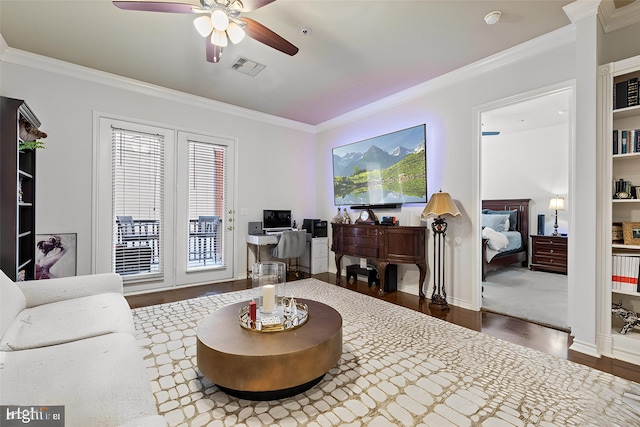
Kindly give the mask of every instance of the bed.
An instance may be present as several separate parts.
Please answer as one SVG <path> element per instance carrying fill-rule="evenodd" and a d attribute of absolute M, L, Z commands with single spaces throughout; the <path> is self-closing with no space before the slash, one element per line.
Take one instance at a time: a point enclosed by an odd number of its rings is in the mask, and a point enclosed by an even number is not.
<path fill-rule="evenodd" d="M 501 199 L 499 200 L 482 200 L 482 209 L 483 234 L 482 243 L 482 282 L 486 281 L 487 273 L 519 262 L 525 268 L 528 264 L 529 218 L 529 205 L 530 199 Z M 508 242 L 505 246 L 505 238 Z"/>

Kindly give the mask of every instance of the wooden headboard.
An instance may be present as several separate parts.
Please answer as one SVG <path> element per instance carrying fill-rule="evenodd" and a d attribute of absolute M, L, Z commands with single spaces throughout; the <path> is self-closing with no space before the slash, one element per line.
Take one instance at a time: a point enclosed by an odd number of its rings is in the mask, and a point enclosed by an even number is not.
<path fill-rule="evenodd" d="M 518 210 L 518 217 L 516 230 L 519 231 L 522 237 L 523 248 L 528 252 L 529 232 L 529 205 L 530 199 L 498 199 L 494 200 L 482 200 L 482 209 L 501 210 Z"/>

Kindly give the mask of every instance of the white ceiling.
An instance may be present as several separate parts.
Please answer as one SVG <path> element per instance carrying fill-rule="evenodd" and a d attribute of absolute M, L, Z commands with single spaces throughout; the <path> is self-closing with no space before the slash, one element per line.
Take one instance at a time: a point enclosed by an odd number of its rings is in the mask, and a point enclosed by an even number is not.
<path fill-rule="evenodd" d="M 572 100 L 570 91 L 566 90 L 535 97 L 481 113 L 482 132 L 500 132 L 501 136 L 538 129 L 569 124 L 572 114 Z M 482 138 L 491 138 L 491 136 L 486 136 Z"/>
<path fill-rule="evenodd" d="M 504 0 L 494 1 L 472 0 L 382 0 L 280 0 L 243 15 L 260 22 L 298 47 L 300 53 L 291 57 L 249 38 L 225 49 L 220 64 L 205 61 L 205 41 L 197 33 L 192 23 L 196 15 L 129 11 L 117 9 L 109 0 L 0 0 L 0 32 L 9 47 L 22 50 L 265 113 L 313 125 L 321 123 L 380 99 L 567 25 L 571 23 L 562 8 L 572 0 Z M 241 56 L 265 65 L 265 69 L 254 78 L 232 70 L 231 65 Z M 502 10 L 502 17 L 496 25 L 488 26 L 482 18 L 493 10 Z M 301 28 L 311 28 L 310 36 L 302 35 Z M 198 0 L 182 0 L 196 5 Z"/>

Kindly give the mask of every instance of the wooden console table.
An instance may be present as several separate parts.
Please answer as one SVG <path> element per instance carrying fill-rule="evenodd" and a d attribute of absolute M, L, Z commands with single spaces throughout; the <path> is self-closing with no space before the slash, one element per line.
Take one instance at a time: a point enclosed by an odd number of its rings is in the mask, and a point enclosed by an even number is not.
<path fill-rule="evenodd" d="M 421 300 L 425 298 L 423 287 L 427 272 L 426 227 L 420 226 L 389 226 L 362 224 L 332 224 L 332 243 L 331 250 L 335 252 L 336 274 L 336 283 L 339 284 L 341 279 L 341 260 L 344 255 L 375 260 L 380 282 L 379 294 L 385 294 L 385 268 L 390 264 L 417 264 L 420 273 L 419 284 L 419 295 Z"/>

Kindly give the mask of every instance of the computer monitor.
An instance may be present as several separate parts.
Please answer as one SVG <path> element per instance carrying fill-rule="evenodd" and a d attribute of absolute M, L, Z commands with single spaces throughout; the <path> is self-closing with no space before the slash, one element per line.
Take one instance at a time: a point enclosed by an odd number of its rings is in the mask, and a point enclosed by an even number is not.
<path fill-rule="evenodd" d="M 292 227 L 292 223 L 291 210 L 263 210 L 263 229 L 265 232 L 270 231 L 275 231 L 291 229 Z"/>

